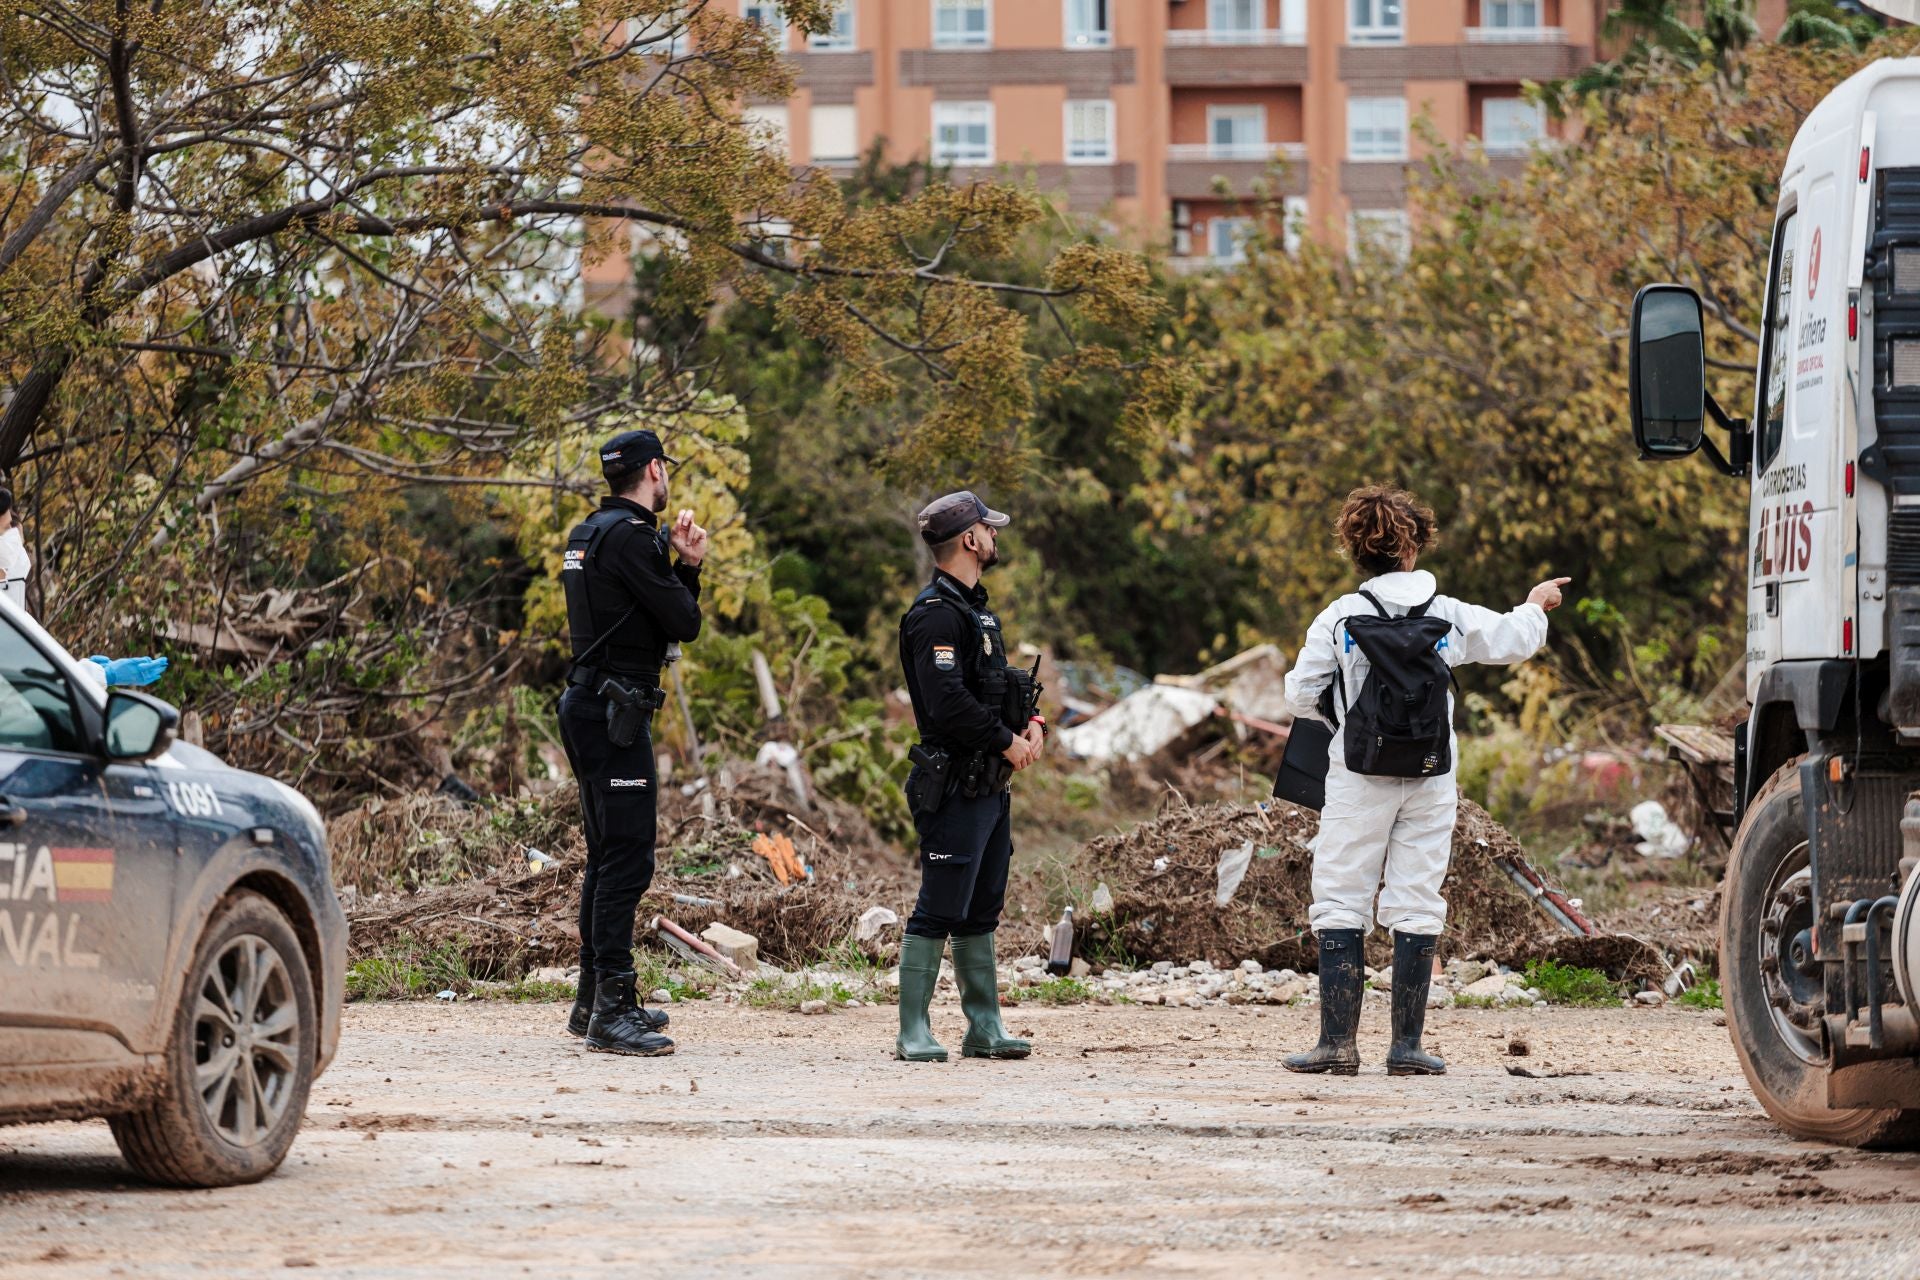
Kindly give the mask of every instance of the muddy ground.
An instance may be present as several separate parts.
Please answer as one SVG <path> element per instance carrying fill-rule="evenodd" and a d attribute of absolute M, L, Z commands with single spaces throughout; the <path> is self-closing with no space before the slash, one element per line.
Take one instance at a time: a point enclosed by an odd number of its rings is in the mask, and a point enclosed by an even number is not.
<path fill-rule="evenodd" d="M 903 1066 L 888 1059 L 895 1011 L 877 1006 L 816 1017 L 699 1003 L 674 1006 L 679 1055 L 652 1061 L 591 1056 L 560 1034 L 564 1005 L 352 1005 L 339 1062 L 315 1089 L 306 1130 L 280 1174 L 256 1187 L 182 1194 L 131 1184 L 102 1123 L 0 1130 L 0 1274 L 39 1277 L 260 1275 L 310 1267 L 327 1276 L 702 1275 L 1581 1276 L 1920 1275 L 1920 1156 L 1833 1150 L 1785 1139 L 1753 1104 L 1714 1015 L 1680 1010 L 1434 1010 L 1430 1038 L 1455 1064 L 1445 1079 L 1389 1080 L 1376 1064 L 1351 1080 L 1288 1076 L 1274 1060 L 1311 1036 L 1312 1009 L 1017 1008 L 1008 1018 L 1041 1046 L 1029 1062 Z M 1372 1063 L 1384 1053 L 1384 1010 L 1369 1005 L 1362 1043 Z M 959 1009 L 943 1001 L 936 1030 L 957 1043 Z M 1513 1030 L 1531 1039 L 1528 1057 L 1508 1056 Z"/>

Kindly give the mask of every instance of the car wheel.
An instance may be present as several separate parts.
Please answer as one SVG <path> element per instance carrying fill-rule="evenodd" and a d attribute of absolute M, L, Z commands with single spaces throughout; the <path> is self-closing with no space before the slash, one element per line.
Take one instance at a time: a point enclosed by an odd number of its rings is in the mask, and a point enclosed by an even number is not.
<path fill-rule="evenodd" d="M 1837 1109 L 1827 1106 L 1826 1055 L 1820 1040 L 1819 1020 L 1826 1014 L 1823 971 L 1806 940 L 1814 922 L 1807 835 L 1797 757 L 1776 771 L 1750 803 L 1734 843 L 1724 884 L 1720 967 L 1728 1026 L 1741 1066 L 1759 1102 L 1775 1121 L 1797 1137 L 1854 1147 L 1901 1146 L 1913 1140 L 1920 1112 L 1898 1109 Z"/>
<path fill-rule="evenodd" d="M 257 1181 L 275 1170 L 289 1150 L 302 1121 L 315 1068 L 318 1024 L 312 980 L 305 957 L 285 915 L 265 898 L 251 892 L 236 894 L 214 913 L 196 951 L 167 1047 L 163 1089 L 147 1109 L 109 1118 L 113 1133 L 125 1159 L 144 1177 L 176 1186 L 213 1187 Z"/>

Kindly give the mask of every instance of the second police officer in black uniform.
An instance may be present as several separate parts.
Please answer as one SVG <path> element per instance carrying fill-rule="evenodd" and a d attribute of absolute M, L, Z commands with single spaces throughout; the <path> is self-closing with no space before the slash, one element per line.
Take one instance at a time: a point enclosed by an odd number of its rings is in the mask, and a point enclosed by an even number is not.
<path fill-rule="evenodd" d="M 645 1010 L 636 998 L 632 951 L 635 911 L 655 872 L 656 766 L 650 732 L 651 715 L 665 701 L 660 687 L 663 666 L 677 656 L 678 644 L 696 639 L 701 625 L 699 571 L 709 539 L 685 509 L 668 529 L 658 523 L 668 501 L 667 456 L 653 431 L 624 432 L 603 446 L 599 458 L 612 494 L 569 535 L 562 571 L 573 660 L 559 708 L 560 733 L 580 790 L 588 855 L 580 904 L 581 975 L 567 1031 L 584 1036 L 589 1050 L 643 1056 L 671 1054 L 675 1043 L 661 1032 L 669 1022 L 665 1012 Z"/>
<path fill-rule="evenodd" d="M 968 1057 L 1023 1058 L 1031 1051 L 1028 1042 L 1008 1036 L 999 1013 L 994 934 L 1004 902 L 1012 853 L 1009 786 L 1013 774 L 1038 759 L 1045 739 L 1034 705 L 1038 690 L 1029 672 L 1007 665 L 1005 642 L 979 578 L 998 560 L 997 537 L 1010 518 L 989 508 L 970 491 L 940 497 L 919 514 L 920 535 L 933 549 L 937 571 L 900 623 L 900 653 L 921 743 L 913 749 L 907 792 L 919 839 L 922 885 L 901 946 L 897 1059 L 945 1062 L 948 1052 L 932 1038 L 928 1015 L 948 939 L 967 1026 L 961 1052 Z"/>

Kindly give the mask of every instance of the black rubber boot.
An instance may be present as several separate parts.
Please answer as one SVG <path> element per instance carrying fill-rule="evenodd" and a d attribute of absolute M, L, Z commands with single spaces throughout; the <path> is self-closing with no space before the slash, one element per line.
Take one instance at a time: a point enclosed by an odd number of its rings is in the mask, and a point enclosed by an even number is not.
<path fill-rule="evenodd" d="M 1325 930 L 1318 934 L 1321 1029 L 1319 1044 L 1308 1052 L 1284 1057 L 1282 1065 L 1291 1072 L 1357 1075 L 1359 1064 L 1356 1036 L 1363 995 L 1363 969 L 1362 948 L 1363 930 Z"/>
<path fill-rule="evenodd" d="M 968 1025 L 962 1044 L 963 1057 L 1002 1059 L 1023 1059 L 1031 1053 L 1030 1041 L 1009 1036 L 1002 1022 L 997 992 L 997 966 L 995 954 L 995 934 L 989 933 L 973 936 L 955 935 L 950 939 L 955 975 Z"/>
<path fill-rule="evenodd" d="M 586 1034 L 586 1046 L 589 1051 L 614 1053 L 632 1056 L 662 1056 L 674 1053 L 674 1041 L 651 1030 L 635 1000 L 634 989 L 636 976 L 631 970 L 623 973 L 599 975 L 595 993 L 593 1011 Z"/>
<path fill-rule="evenodd" d="M 567 1033 L 576 1037 L 584 1037 L 587 1033 L 593 1011 L 595 984 L 595 974 L 591 970 L 583 968 L 577 981 L 576 997 L 567 1022 Z M 666 1012 L 647 1009 L 635 999 L 638 1014 L 650 1030 L 663 1031 L 671 1020 Z"/>
<path fill-rule="evenodd" d="M 1439 1056 L 1422 1052 L 1421 1043 L 1437 940 L 1432 935 L 1393 933 L 1394 949 L 1391 997 L 1392 1023 L 1392 1042 L 1387 1059 L 1387 1073 L 1391 1076 L 1445 1074 L 1447 1064 Z"/>
<path fill-rule="evenodd" d="M 948 1052 L 932 1038 L 929 1022 L 929 1011 L 939 976 L 941 959 L 946 946 L 946 940 L 907 934 L 902 937 L 899 971 L 898 1031 L 895 1055 L 896 1059 L 919 1062 L 946 1062 Z"/>

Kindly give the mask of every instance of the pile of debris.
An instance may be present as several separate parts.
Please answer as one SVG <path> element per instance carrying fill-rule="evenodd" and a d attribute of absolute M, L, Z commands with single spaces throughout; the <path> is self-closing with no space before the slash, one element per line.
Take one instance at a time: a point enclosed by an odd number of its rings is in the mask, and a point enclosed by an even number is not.
<path fill-rule="evenodd" d="M 1258 734 L 1276 745 L 1283 744 L 1292 720 L 1284 699 L 1285 657 L 1276 646 L 1264 643 L 1193 676 L 1162 676 L 1059 732 L 1057 741 L 1069 756 L 1095 764 L 1145 760 L 1164 754 L 1189 755 L 1207 738 L 1244 740 Z"/>
<path fill-rule="evenodd" d="M 577 903 L 585 847 L 579 834 L 577 790 L 570 783 L 541 798 L 490 808 L 435 795 L 370 801 L 330 823 L 336 880 L 348 917 L 353 958 L 395 948 L 455 947 L 474 978 L 508 978 L 571 961 L 578 954 Z M 718 920 L 758 937 L 761 954 L 780 964 L 797 964 L 851 938 L 862 913 L 881 902 L 903 915 L 911 892 L 904 874 L 911 865 L 854 807 L 815 796 L 803 817 L 779 769 L 734 765 L 684 787 L 663 788 L 657 877 L 640 911 L 665 913 L 695 932 Z"/>
<path fill-rule="evenodd" d="M 1095 946 L 1147 959 L 1184 963 L 1192 956 L 1226 968 L 1245 962 L 1266 970 L 1309 970 L 1316 965 L 1316 946 L 1308 925 L 1312 838 L 1319 822 L 1316 813 L 1282 803 L 1177 807 L 1127 833 L 1100 838 L 1087 847 L 1081 870 L 1105 886 L 1084 924 Z M 1537 957 L 1602 969 L 1618 979 L 1664 979 L 1670 966 L 1658 947 L 1631 935 L 1604 933 L 1585 919 L 1577 906 L 1539 880 L 1511 835 L 1477 805 L 1462 798 L 1453 842 L 1452 861 L 1443 891 L 1449 904 L 1446 950 L 1451 955 L 1517 966 Z M 1391 941 L 1377 930 L 1368 942 L 1368 960 L 1378 967 L 1390 962 Z"/>

